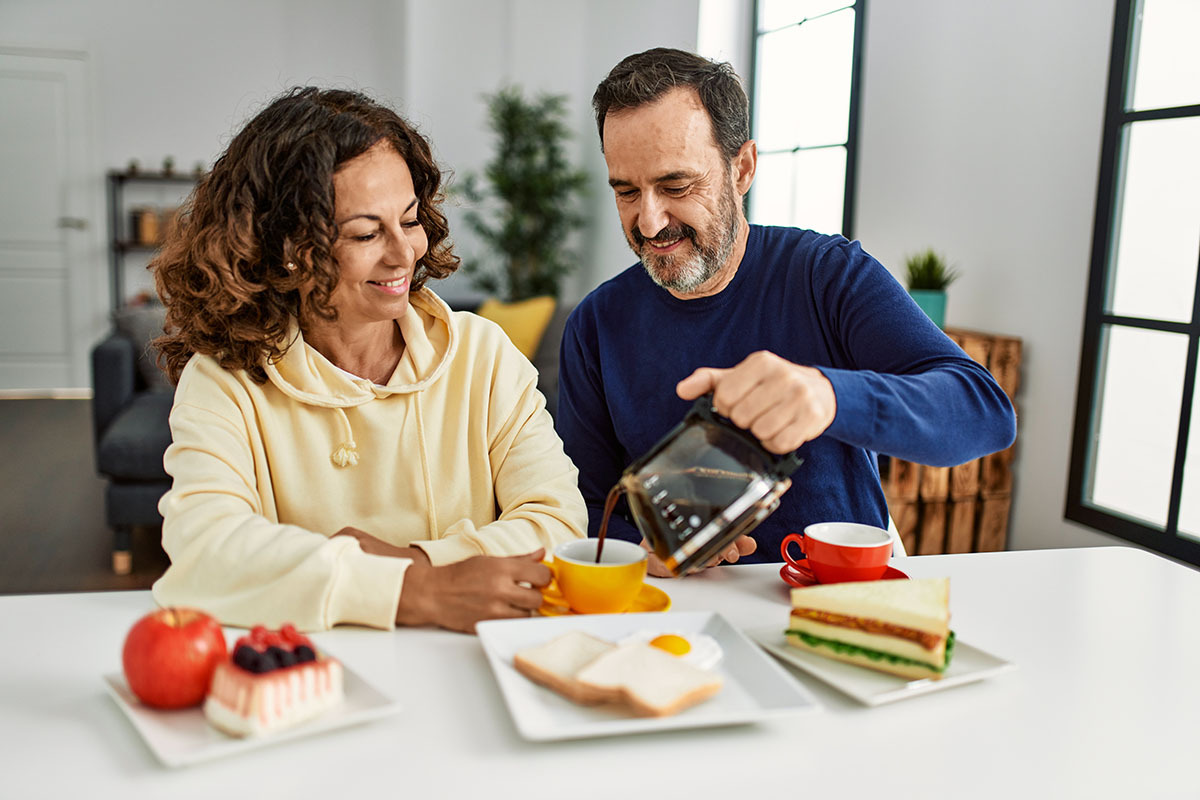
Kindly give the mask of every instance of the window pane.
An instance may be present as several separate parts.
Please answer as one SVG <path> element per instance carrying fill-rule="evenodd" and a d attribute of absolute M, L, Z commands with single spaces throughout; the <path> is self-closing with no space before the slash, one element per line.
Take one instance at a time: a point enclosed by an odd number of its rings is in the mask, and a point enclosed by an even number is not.
<path fill-rule="evenodd" d="M 854 10 L 846 10 L 808 23 L 761 36 L 758 41 L 758 66 L 755 105 L 755 135 L 760 152 L 828 144 L 841 144 L 847 141 L 854 30 Z"/>
<path fill-rule="evenodd" d="M 752 196 L 750 220 L 757 224 L 794 226 L 829 233 L 842 233 L 846 159 L 845 147 L 760 156 Z"/>
<path fill-rule="evenodd" d="M 757 30 L 762 31 L 769 31 L 832 11 L 854 5 L 854 0 L 759 0 Z"/>
<path fill-rule="evenodd" d="M 1198 373 L 1193 396 L 1193 402 L 1183 479 L 1181 502 L 1178 526 L 1179 533 L 1200 541 L 1200 373 Z"/>
<path fill-rule="evenodd" d="M 1200 47 L 1196 44 L 1200 28 L 1200 3 L 1195 0 L 1143 0 L 1140 18 L 1140 40 L 1134 47 L 1136 61 L 1133 65 L 1133 108 L 1137 110 L 1168 107 L 1200 103 Z"/>
<path fill-rule="evenodd" d="M 751 194 L 750 221 L 756 224 L 789 226 L 794 216 L 794 170 L 792 153 L 760 154 Z"/>
<path fill-rule="evenodd" d="M 1165 529 L 1178 428 L 1179 411 L 1188 340 L 1182 335 L 1105 325 L 1101 343 L 1100 400 L 1094 419 L 1099 418 L 1095 433 L 1090 500 L 1094 505 Z"/>
<path fill-rule="evenodd" d="M 1126 153 L 1115 237 L 1116 266 L 1109 301 L 1110 312 L 1121 315 L 1185 322 L 1191 321 L 1197 265 L 1200 260 L 1200 117 L 1132 123 L 1126 130 Z"/>

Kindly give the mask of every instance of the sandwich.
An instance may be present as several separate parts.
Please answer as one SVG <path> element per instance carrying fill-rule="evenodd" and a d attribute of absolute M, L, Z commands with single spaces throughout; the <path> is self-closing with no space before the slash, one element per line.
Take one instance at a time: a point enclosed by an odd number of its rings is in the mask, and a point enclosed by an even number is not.
<path fill-rule="evenodd" d="M 513 663 L 518 672 L 574 702 L 582 704 L 612 704 L 640 716 L 656 717 L 675 714 L 716 694 L 723 684 L 718 674 L 695 666 L 676 656 L 643 642 L 631 642 L 617 645 L 578 631 L 571 631 L 542 644 L 523 649 L 515 654 Z"/>
<path fill-rule="evenodd" d="M 827 657 L 910 679 L 941 679 L 952 658 L 954 633 L 949 630 L 949 578 L 886 580 L 819 585 L 793 589 L 791 593 L 792 609 L 786 639 L 789 645 Z"/>

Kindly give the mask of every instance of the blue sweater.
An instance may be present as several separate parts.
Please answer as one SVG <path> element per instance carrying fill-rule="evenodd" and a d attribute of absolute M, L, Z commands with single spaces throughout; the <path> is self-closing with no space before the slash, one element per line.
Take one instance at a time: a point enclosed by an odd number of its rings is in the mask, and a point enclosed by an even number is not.
<path fill-rule="evenodd" d="M 568 454 L 580 470 L 580 488 L 589 508 L 589 535 L 597 535 L 606 495 L 626 466 L 646 452 L 683 417 L 692 404 L 677 397 L 674 386 L 698 367 L 732 367 L 757 350 L 768 350 L 792 362 L 818 368 L 831 381 L 837 401 L 836 419 L 820 437 L 800 447 L 805 462 L 796 472 L 778 510 L 753 531 L 759 549 L 743 562 L 779 562 L 782 537 L 820 521 L 852 521 L 887 527 L 888 512 L 878 473 L 877 452 L 927 465 L 955 465 L 1007 447 L 1015 439 L 1015 416 L 1010 402 L 987 370 L 968 357 L 928 319 L 886 269 L 856 242 L 793 228 L 751 226 L 744 258 L 733 280 L 718 295 L 681 301 L 655 285 L 638 263 L 598 287 L 580 303 L 567 320 L 560 355 L 560 393 L 555 422 Z M 622 499 L 610 522 L 609 535 L 633 541 L 642 539 Z"/>

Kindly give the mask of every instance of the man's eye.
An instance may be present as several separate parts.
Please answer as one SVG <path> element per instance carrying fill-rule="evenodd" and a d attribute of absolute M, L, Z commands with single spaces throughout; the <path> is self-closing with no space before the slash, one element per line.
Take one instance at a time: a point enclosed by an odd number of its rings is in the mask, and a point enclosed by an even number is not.
<path fill-rule="evenodd" d="M 679 196 L 687 192 L 688 188 L 687 186 L 672 186 L 668 187 L 663 187 L 663 192 L 672 196 Z"/>
<path fill-rule="evenodd" d="M 637 193 L 637 189 L 624 189 L 620 190 L 615 190 L 615 193 L 618 198 L 627 199 L 634 197 Z"/>

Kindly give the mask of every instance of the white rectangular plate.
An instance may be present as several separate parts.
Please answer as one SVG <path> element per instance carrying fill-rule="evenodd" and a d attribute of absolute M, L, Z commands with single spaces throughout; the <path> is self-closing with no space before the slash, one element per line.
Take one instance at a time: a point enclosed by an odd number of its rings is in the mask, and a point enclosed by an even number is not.
<path fill-rule="evenodd" d="M 819 710 L 819 705 L 809 691 L 718 614 L 710 612 L 669 612 L 571 616 L 485 621 L 475 628 L 519 733 L 528 740 L 543 741 L 748 723 L 773 717 Z M 517 651 L 548 641 L 570 630 L 580 630 L 614 643 L 639 631 L 705 633 L 719 643 L 724 655 L 714 670 L 725 679 L 719 694 L 674 716 L 654 718 L 635 717 L 617 708 L 580 706 L 524 677 L 512 665 Z"/>
<path fill-rule="evenodd" d="M 179 767 L 235 754 L 387 716 L 400 710 L 399 703 L 384 695 L 343 664 L 345 698 L 341 705 L 308 722 L 265 736 L 239 738 L 226 735 L 209 725 L 200 707 L 172 711 L 156 710 L 144 705 L 132 694 L 123 675 L 119 673 L 104 675 L 104 682 L 113 699 L 158 758 L 167 766 Z"/>
<path fill-rule="evenodd" d="M 783 631 L 778 627 L 747 630 L 747 635 L 781 660 L 810 674 L 864 704 L 877 705 L 920 695 L 980 680 L 1016 668 L 1014 664 L 972 646 L 956 638 L 951 663 L 940 680 L 919 679 L 911 680 L 817 655 L 788 645 Z"/>

